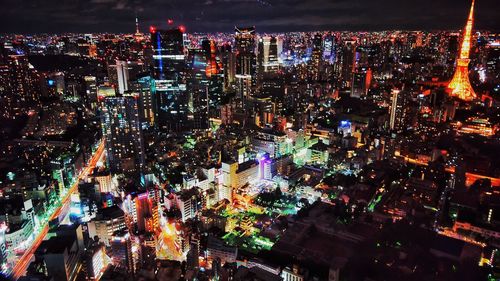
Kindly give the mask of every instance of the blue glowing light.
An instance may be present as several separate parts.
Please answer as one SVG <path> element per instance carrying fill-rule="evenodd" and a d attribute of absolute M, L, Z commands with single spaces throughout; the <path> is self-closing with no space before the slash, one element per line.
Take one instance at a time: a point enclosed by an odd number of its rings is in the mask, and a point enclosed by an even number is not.
<path fill-rule="evenodd" d="M 157 46 L 159 58 L 159 67 L 160 75 L 164 76 L 163 75 L 163 63 L 162 54 L 161 49 L 162 51 L 161 41 L 161 37 L 159 31 L 156 35 L 157 42 Z"/>
<path fill-rule="evenodd" d="M 351 126 L 351 122 L 348 120 L 344 120 L 340 121 L 340 127 L 343 128 L 350 128 Z"/>

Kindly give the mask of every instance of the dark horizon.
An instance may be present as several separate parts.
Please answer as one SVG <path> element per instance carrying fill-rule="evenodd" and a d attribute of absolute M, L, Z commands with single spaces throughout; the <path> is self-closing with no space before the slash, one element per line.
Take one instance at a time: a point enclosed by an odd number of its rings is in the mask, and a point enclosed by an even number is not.
<path fill-rule="evenodd" d="M 335 31 L 435 30 L 459 30 L 463 27 L 471 2 L 467 0 L 455 1 L 450 0 L 438 1 L 427 0 L 407 2 L 394 0 L 372 1 L 365 0 L 349 1 L 310 0 L 306 1 L 290 0 L 265 1 L 261 0 L 206 0 L 184 1 L 175 0 L 169 1 L 151 0 L 105 0 L 75 1 L 65 0 L 59 1 L 51 0 L 40 2 L 33 0 L 24 1 L 6 0 L 0 12 L 0 33 L 5 34 L 106 33 L 130 33 L 134 31 L 136 13 L 139 19 L 141 32 L 146 32 L 150 24 L 163 28 L 167 27 L 167 19 L 174 19 L 176 25 L 185 25 L 188 32 L 212 33 L 219 32 L 232 32 L 235 26 L 255 25 L 259 33 L 316 31 L 328 30 Z M 496 0 L 478 0 L 475 9 L 475 30 L 486 30 L 493 31 L 500 30 L 500 22 L 497 18 Z"/>

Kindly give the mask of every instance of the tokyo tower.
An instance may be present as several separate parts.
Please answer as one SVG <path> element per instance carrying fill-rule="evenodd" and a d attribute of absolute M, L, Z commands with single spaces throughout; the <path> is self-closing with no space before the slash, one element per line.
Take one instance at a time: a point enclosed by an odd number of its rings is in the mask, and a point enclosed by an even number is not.
<path fill-rule="evenodd" d="M 472 3 L 466 25 L 463 32 L 463 37 L 459 57 L 457 60 L 455 73 L 451 81 L 448 85 L 448 89 L 450 90 L 452 96 L 458 97 L 460 99 L 466 101 L 471 101 L 477 97 L 470 83 L 468 71 L 468 66 L 470 61 L 469 56 L 471 44 L 471 39 L 473 22 L 474 0 L 472 2 Z"/>

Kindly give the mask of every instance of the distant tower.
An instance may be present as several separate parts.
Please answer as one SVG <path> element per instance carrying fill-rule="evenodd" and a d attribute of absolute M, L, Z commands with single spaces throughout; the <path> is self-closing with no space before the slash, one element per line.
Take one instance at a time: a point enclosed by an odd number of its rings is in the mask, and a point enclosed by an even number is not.
<path fill-rule="evenodd" d="M 140 32 L 139 27 L 139 23 L 137 15 L 136 14 L 135 20 L 135 24 L 136 28 L 135 32 L 134 37 L 137 41 L 142 41 L 144 38 L 143 34 Z"/>
<path fill-rule="evenodd" d="M 140 34 L 139 27 L 138 17 L 136 16 L 135 18 L 136 30 L 135 34 Z"/>
<path fill-rule="evenodd" d="M 463 32 L 462 42 L 459 57 L 457 60 L 457 64 L 455 73 L 451 81 L 448 86 L 452 96 L 455 96 L 462 100 L 467 101 L 471 101 L 477 97 L 471 85 L 469 80 L 468 67 L 470 61 L 469 56 L 471 44 L 471 38 L 473 22 L 474 0 L 472 2 L 472 3 L 467 23 Z"/>

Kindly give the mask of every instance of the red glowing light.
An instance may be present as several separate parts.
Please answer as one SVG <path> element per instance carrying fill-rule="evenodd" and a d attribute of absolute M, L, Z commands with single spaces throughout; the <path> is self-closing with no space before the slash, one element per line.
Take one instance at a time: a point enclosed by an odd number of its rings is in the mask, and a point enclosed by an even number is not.
<path fill-rule="evenodd" d="M 184 33 L 186 30 L 185 26 L 181 25 L 178 27 L 181 32 Z"/>
<path fill-rule="evenodd" d="M 174 22 L 173 19 L 168 19 L 167 21 L 168 25 L 173 25 Z"/>
<path fill-rule="evenodd" d="M 151 33 L 155 33 L 156 31 L 156 27 L 154 26 L 150 26 L 150 30 L 149 28 L 150 32 Z"/>

